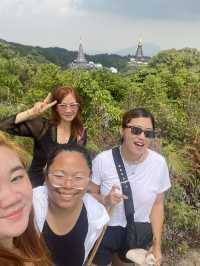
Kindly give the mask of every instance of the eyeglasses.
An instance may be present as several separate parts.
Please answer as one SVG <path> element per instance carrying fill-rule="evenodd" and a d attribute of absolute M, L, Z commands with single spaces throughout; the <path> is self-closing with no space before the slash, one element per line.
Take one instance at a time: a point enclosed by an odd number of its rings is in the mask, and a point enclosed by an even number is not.
<path fill-rule="evenodd" d="M 155 138 L 155 131 L 150 129 L 143 130 L 141 127 L 131 126 L 132 125 L 127 125 L 126 128 L 130 128 L 131 129 L 131 133 L 135 135 L 139 135 L 142 134 L 143 131 L 145 136 L 147 138 Z"/>
<path fill-rule="evenodd" d="M 69 177 L 68 175 L 68 178 L 64 172 L 65 171 L 54 171 L 56 172 L 52 172 L 48 173 L 48 177 L 50 182 L 51 182 L 52 186 L 57 188 L 62 187 L 64 187 L 66 180 L 70 180 L 72 188 L 78 189 L 79 190 L 83 190 L 84 188 L 82 187 L 84 183 L 82 182 L 84 181 L 88 179 L 89 179 L 89 177 L 81 176 L 77 176 Z"/>
<path fill-rule="evenodd" d="M 58 106 L 60 110 L 66 110 L 68 108 L 74 111 L 77 110 L 80 105 L 79 103 L 75 102 L 74 103 L 70 103 L 68 104 L 64 103 L 58 104 L 56 105 Z"/>

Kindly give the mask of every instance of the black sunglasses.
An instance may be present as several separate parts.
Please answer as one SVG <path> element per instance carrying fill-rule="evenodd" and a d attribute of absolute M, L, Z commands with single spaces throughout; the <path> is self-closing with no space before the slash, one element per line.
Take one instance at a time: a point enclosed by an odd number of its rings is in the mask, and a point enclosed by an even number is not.
<path fill-rule="evenodd" d="M 131 133 L 135 135 L 140 135 L 143 131 L 146 138 L 155 138 L 155 132 L 154 130 L 146 129 L 148 130 L 143 130 L 142 128 L 134 126 L 128 126 L 127 124 L 126 128 L 130 128 L 131 129 Z"/>

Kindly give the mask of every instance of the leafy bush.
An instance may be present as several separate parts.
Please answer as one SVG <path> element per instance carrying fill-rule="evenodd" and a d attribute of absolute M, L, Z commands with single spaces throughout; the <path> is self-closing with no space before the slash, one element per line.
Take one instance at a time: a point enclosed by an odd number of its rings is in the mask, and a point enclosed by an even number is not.
<path fill-rule="evenodd" d="M 0 119 L 31 106 L 37 101 L 41 100 L 55 87 L 59 85 L 72 85 L 76 87 L 84 100 L 83 119 L 85 125 L 88 129 L 89 141 L 88 145 L 95 153 L 116 143 L 119 138 L 118 130 L 122 114 L 126 110 L 141 106 L 147 108 L 155 114 L 161 145 L 159 149 L 167 158 L 173 180 L 173 186 L 166 199 L 166 224 L 165 233 L 166 239 L 165 246 L 181 251 L 192 242 L 199 241 L 200 237 L 200 152 L 200 52 L 194 49 L 171 50 L 162 52 L 152 58 L 149 65 L 135 70 L 135 72 L 127 75 L 113 74 L 104 69 L 91 71 L 79 70 L 62 70 L 59 66 L 52 64 L 38 64 L 29 57 L 20 57 L 5 44 L 0 44 L 0 95 L 1 99 L 0 110 Z M 31 153 L 32 142 L 24 138 L 17 138 Z"/>

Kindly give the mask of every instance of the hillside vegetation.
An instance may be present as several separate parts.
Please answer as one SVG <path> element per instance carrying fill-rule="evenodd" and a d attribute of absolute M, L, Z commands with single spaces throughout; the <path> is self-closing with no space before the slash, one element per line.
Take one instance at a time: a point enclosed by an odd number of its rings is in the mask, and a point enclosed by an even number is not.
<path fill-rule="evenodd" d="M 127 75 L 113 74 L 104 69 L 91 71 L 77 70 L 62 70 L 61 66 L 51 63 L 49 59 L 38 60 L 34 57 L 18 52 L 6 43 L 0 42 L 0 118 L 2 118 L 33 105 L 37 101 L 42 100 L 56 85 L 71 84 L 78 89 L 84 100 L 84 108 L 83 119 L 89 135 L 89 142 L 88 146 L 94 153 L 111 146 L 119 140 L 118 130 L 122 113 L 128 109 L 141 106 L 150 109 L 156 116 L 158 135 L 153 147 L 166 156 L 170 170 L 173 186 L 166 199 L 166 206 L 165 247 L 173 259 L 174 253 L 186 251 L 188 247 L 197 245 L 200 241 L 200 52 L 195 49 L 169 50 L 161 52 L 152 58 L 148 66 L 137 69 L 134 73 Z M 16 138 L 24 146 L 31 152 L 31 141 L 26 139 Z"/>
<path fill-rule="evenodd" d="M 39 63 L 43 63 L 50 62 L 59 65 L 62 69 L 66 69 L 71 62 L 75 59 L 77 58 L 77 51 L 72 51 L 62 48 L 56 47 L 52 47 L 44 48 L 37 46 L 24 45 L 16 43 L 11 42 L 7 42 L 3 40 L 0 40 L 0 43 L 4 43 L 5 45 L 9 46 L 10 49 L 20 56 L 25 56 L 30 58 L 34 60 Z M 115 54 L 109 54 L 105 53 L 105 54 L 90 55 L 86 54 L 86 57 L 88 61 L 92 61 L 95 63 L 100 63 L 105 67 L 110 67 L 112 66 L 117 68 L 118 70 L 123 71 L 127 68 L 126 63 L 128 59 L 128 56 L 122 56 Z"/>

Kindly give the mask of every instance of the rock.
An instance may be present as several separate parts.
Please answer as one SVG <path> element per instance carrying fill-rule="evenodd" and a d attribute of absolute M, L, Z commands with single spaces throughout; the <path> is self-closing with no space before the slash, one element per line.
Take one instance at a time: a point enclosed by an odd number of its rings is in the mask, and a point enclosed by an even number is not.
<path fill-rule="evenodd" d="M 126 255 L 127 258 L 135 263 L 140 266 L 151 266 L 155 265 L 155 259 L 152 253 L 150 253 L 146 250 L 142 249 L 131 249 L 133 250 L 129 250 Z"/>

